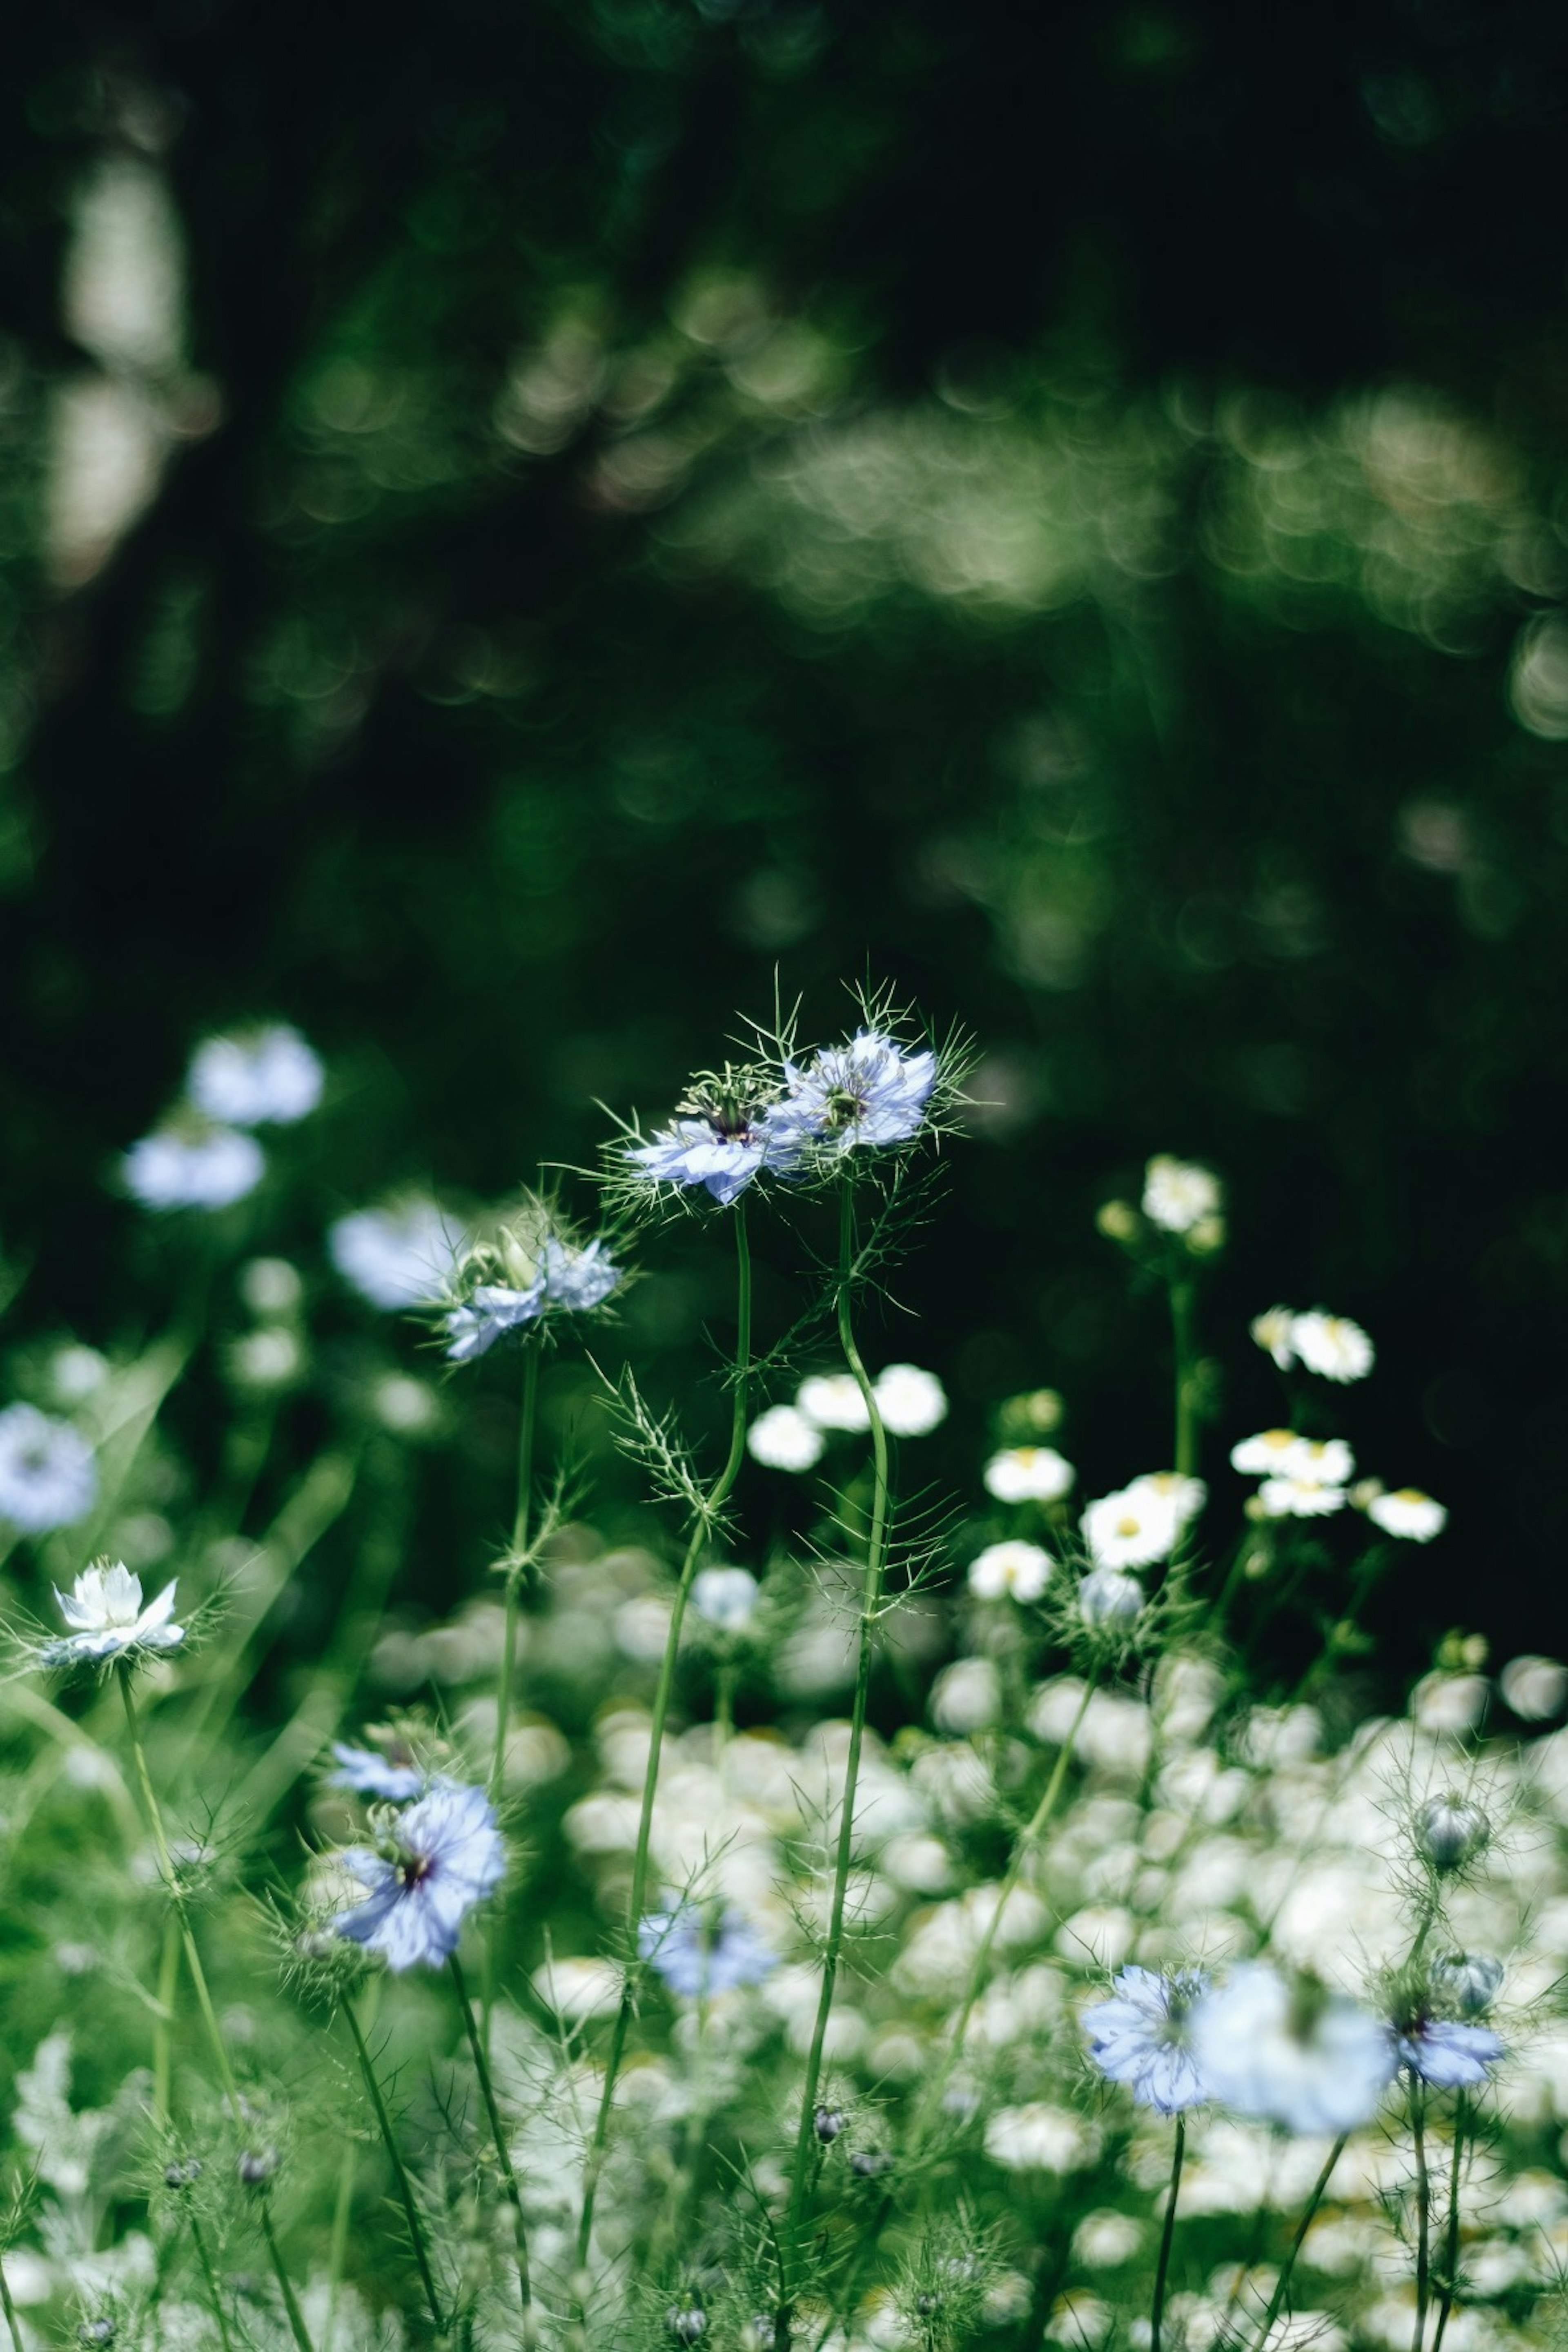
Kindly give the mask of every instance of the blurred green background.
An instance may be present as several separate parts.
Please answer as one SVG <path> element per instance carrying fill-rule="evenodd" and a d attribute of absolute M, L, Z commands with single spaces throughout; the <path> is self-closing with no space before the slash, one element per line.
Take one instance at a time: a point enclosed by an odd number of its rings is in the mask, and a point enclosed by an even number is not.
<path fill-rule="evenodd" d="M 1158 1150 L 1209 1160 L 1231 1187 L 1233 1239 L 1203 1309 L 1229 1380 L 1208 1458 L 1280 1408 L 1245 1319 L 1278 1299 L 1353 1314 L 1379 1342 L 1379 1376 L 1340 1416 L 1368 1470 L 1429 1486 L 1456 1516 L 1384 1602 L 1389 1654 L 1417 1664 L 1453 1622 L 1550 1648 L 1568 1517 L 1563 984 L 1568 961 L 1568 342 L 1561 9 L 1436 0 L 1240 13 L 1202 4 L 1017 9 L 993 0 L 581 0 L 384 9 L 167 3 L 35 13 L 14 27 L 0 107 L 0 945 L 6 1009 L 4 1245 L 29 1271 L 20 1323 L 109 1342 L 154 1322 L 174 1275 L 108 1177 L 214 1024 L 266 1014 L 297 1021 L 330 1060 L 335 1094 L 266 1244 L 319 1268 L 325 1220 L 405 1179 L 492 1196 L 547 1162 L 590 1162 L 614 1108 L 654 1117 L 779 983 L 817 1034 L 846 1017 L 840 982 L 870 973 L 980 1041 L 979 1111 L 875 1352 L 931 1364 L 955 1391 L 937 1477 L 971 1497 L 989 1408 L 1045 1381 L 1070 1400 L 1065 1443 L 1092 1493 L 1169 1457 L 1166 1329 L 1091 1220 Z M 651 1246 L 629 1336 L 661 1389 L 686 1385 L 728 1275 L 695 1226 Z M 490 1454 L 447 1493 L 430 1575 L 463 1590 L 506 1511 L 501 1377 Z M 763 1312 L 788 1315 L 794 1243 L 776 1228 Z"/>

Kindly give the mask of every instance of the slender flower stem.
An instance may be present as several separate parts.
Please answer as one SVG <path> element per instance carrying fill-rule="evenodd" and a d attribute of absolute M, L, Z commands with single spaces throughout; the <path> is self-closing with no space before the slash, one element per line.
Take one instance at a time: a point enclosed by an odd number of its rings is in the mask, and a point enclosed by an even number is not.
<path fill-rule="evenodd" d="M 344 2135 L 328 2251 L 328 2292 L 323 2342 L 329 2352 L 335 2344 L 337 2318 L 352 2218 L 359 2152 L 353 2135 Z"/>
<path fill-rule="evenodd" d="M 190 2217 L 191 2233 L 207 2291 L 209 2301 L 224 2352 L 234 2352 L 216 2271 L 205 2241 L 194 2213 Z"/>
<path fill-rule="evenodd" d="M 539 1348 L 531 1338 L 523 1342 L 523 1382 L 519 1431 L 517 1492 L 510 1555 L 506 1579 L 503 1653 L 497 1696 L 497 1726 L 489 1790 L 491 1802 L 497 1804 L 502 1788 L 517 1652 L 520 1585 L 531 1517 L 533 1454 L 537 1411 Z"/>
<path fill-rule="evenodd" d="M 533 2306 L 530 2260 L 525 2221 L 507 2137 L 498 2107 L 491 2075 L 458 1957 L 455 1951 L 449 1957 L 449 1965 L 488 2117 L 507 2199 L 512 2208 L 521 2313 L 522 2339 L 525 2347 L 533 2347 L 539 2336 Z"/>
<path fill-rule="evenodd" d="M 220 2082 L 236 2124 L 244 2126 L 245 2116 L 224 2037 L 216 2017 L 187 1911 L 184 1894 L 171 1854 L 142 1742 L 132 1689 L 132 1670 L 123 1659 L 116 1668 L 134 1765 L 162 1876 L 179 1926 L 180 1938 Z M 293 2288 L 283 2265 L 264 2194 L 261 2204 L 262 2229 L 299 2352 L 315 2352 Z"/>
<path fill-rule="evenodd" d="M 18 2318 L 8 2282 L 5 2277 L 3 2258 L 0 2258 L 0 2305 L 3 2308 L 13 2352 L 26 2352 Z"/>
<path fill-rule="evenodd" d="M 842 1948 L 847 1885 L 853 1855 L 855 1807 L 887 1550 L 889 1496 L 888 1441 L 875 1392 L 853 1333 L 852 1296 L 856 1238 L 852 1177 L 846 1175 L 841 1192 L 840 1259 L 837 1292 L 837 1328 L 841 1351 L 867 1407 L 873 1454 L 873 1498 L 862 1584 L 857 1670 L 829 1918 L 818 2004 L 804 2082 L 789 2207 L 783 2243 L 785 2259 L 793 2262 L 804 2210 L 816 2174 L 812 2160 L 817 2089 Z"/>
<path fill-rule="evenodd" d="M 635 1941 L 646 1903 L 652 1821 L 663 1739 L 684 1616 L 692 1582 L 716 1518 L 732 1489 L 743 1458 L 747 1402 L 751 1366 L 752 1271 L 743 1199 L 737 1202 L 732 1212 L 737 1256 L 737 1319 L 731 1442 L 726 1462 L 704 1497 L 692 1528 L 677 1587 L 655 1697 L 627 1915 L 632 1950 L 613 2030 L 594 2132 L 586 2160 L 574 2266 L 581 2272 L 588 2258 L 597 2190 L 605 2158 L 615 2091 L 643 1973 Z"/>
<path fill-rule="evenodd" d="M 1349 2134 L 1345 2132 L 1335 2140 L 1311 2193 L 1272 2294 L 1254 2351 L 1262 2352 L 1287 2297 L 1295 2263 L 1311 2222 L 1321 2204 L 1332 2173 L 1348 2141 Z"/>
<path fill-rule="evenodd" d="M 1174 1365 L 1174 1469 L 1180 1476 L 1194 1475 L 1197 1465 L 1197 1420 L 1195 1407 L 1194 1286 L 1191 1277 L 1175 1277 L 1170 1286 Z"/>
<path fill-rule="evenodd" d="M 412 2189 L 382 2094 L 364 2033 L 352 2000 L 344 2000 L 343 2009 L 385 2150 L 391 2163 L 432 2321 L 438 2335 L 444 2331 L 445 2323 L 431 2269 L 425 2237 Z"/>
<path fill-rule="evenodd" d="M 1156 2271 L 1151 2315 L 1151 2352 L 1161 2352 L 1163 2318 L 1178 2199 L 1184 2156 L 1184 2116 L 1178 2113 L 1175 2118 L 1175 2131 L 1169 2195 L 1163 2222 Z"/>
<path fill-rule="evenodd" d="M 1461 2167 L 1468 2105 L 1461 2091 L 1457 2096 L 1454 2118 L 1452 2157 L 1443 2268 L 1439 2284 L 1437 2318 L 1431 2352 L 1440 2352 L 1457 2292 L 1459 2242 Z"/>
<path fill-rule="evenodd" d="M 180 1959 L 180 1932 L 177 1913 L 172 1906 L 165 1921 L 157 1987 L 157 2013 L 154 2025 L 153 2106 L 154 2117 L 160 2126 L 167 2126 L 172 2115 L 172 2032 Z"/>
<path fill-rule="evenodd" d="M 1430 2298 L 1430 2246 L 1431 2184 L 1426 2147 L 1424 2088 L 1420 2079 L 1413 2074 L 1410 2088 L 1410 2114 L 1415 2168 L 1417 2233 L 1415 2284 L 1416 2307 L 1412 2352 L 1422 2352 Z"/>

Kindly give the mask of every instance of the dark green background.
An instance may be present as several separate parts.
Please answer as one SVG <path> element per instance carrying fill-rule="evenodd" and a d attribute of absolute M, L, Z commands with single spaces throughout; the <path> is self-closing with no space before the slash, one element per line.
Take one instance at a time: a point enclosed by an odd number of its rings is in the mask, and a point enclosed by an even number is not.
<path fill-rule="evenodd" d="M 35 12 L 13 27 L 0 102 L 5 570 L 15 762 L 2 780 L 6 1246 L 33 1259 L 21 1322 L 107 1339 L 152 1319 L 162 1275 L 103 1176 L 168 1097 L 206 1025 L 263 1013 L 296 1019 L 329 1057 L 338 1095 L 272 1242 L 316 1261 L 325 1216 L 405 1177 L 493 1194 L 545 1161 L 589 1160 L 605 1128 L 592 1098 L 653 1116 L 781 980 L 816 1029 L 840 1021 L 839 982 L 869 973 L 978 1036 L 997 1108 L 950 1158 L 950 1192 L 900 1289 L 922 1319 L 878 1343 L 940 1368 L 959 1398 L 942 1474 L 971 1496 L 988 1405 L 1041 1380 L 1069 1395 L 1068 1445 L 1093 1492 L 1168 1454 L 1164 1325 L 1091 1227 L 1095 1204 L 1163 1148 L 1212 1160 L 1232 1189 L 1233 1246 L 1205 1291 L 1205 1333 L 1231 1365 L 1227 1437 L 1276 1417 L 1278 1391 L 1244 1321 L 1277 1298 L 1353 1313 L 1379 1341 L 1379 1377 L 1341 1415 L 1366 1465 L 1447 1499 L 1454 1526 L 1385 1598 L 1387 1654 L 1417 1665 L 1451 1622 L 1550 1648 L 1567 1519 L 1562 1302 L 1568 1246 L 1562 1097 L 1568 761 L 1509 707 L 1519 633 L 1568 592 L 1563 17 L 1553 5 L 1004 7 L 974 0 L 707 0 L 324 9 L 175 0 L 161 10 Z M 38 561 L 53 388 L 88 373 L 58 306 L 73 190 L 149 97 L 188 249 L 188 365 L 217 389 L 222 423 L 173 457 L 156 501 L 93 579 L 62 593 Z M 1071 529 L 1091 551 L 1043 602 L 951 593 L 909 558 L 905 535 L 969 465 L 994 484 L 990 529 L 1021 528 L 1080 458 Z M 778 585 L 799 531 L 808 591 L 825 526 L 791 499 L 792 469 L 865 448 L 914 452 L 880 507 L 870 572 L 835 606 Z M 505 386 L 571 308 L 594 320 L 604 379 L 544 449 L 497 431 Z M 1223 518 L 1283 452 L 1340 485 L 1296 570 L 1229 560 Z M 690 1374 L 723 1265 L 695 1228 L 648 1251 L 671 1275 L 634 1301 L 633 1334 L 671 1387 Z M 814 335 L 820 384 L 807 410 L 746 389 L 769 320 Z M 628 437 L 673 433 L 688 459 L 657 503 L 608 496 Z M 1158 503 L 1160 565 L 1120 569 L 1107 512 Z M 704 272 L 754 314 L 729 345 L 689 331 Z M 1437 467 L 1422 491 L 1363 462 L 1379 423 Z M 630 424 L 616 371 L 651 351 L 671 370 L 663 402 Z M 1377 534 L 1412 525 L 1430 566 L 1379 586 Z M 466 1563 L 503 1510 L 500 1468 L 449 1538 Z"/>

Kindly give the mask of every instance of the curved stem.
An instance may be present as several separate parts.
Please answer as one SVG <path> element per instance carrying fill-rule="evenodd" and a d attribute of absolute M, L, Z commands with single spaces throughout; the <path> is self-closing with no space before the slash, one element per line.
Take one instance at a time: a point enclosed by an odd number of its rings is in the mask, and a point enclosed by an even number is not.
<path fill-rule="evenodd" d="M 1309 2229 L 1321 2203 L 1332 2173 L 1348 2141 L 1349 2134 L 1345 2132 L 1336 2138 L 1314 2187 L 1278 2280 L 1258 2338 L 1255 2352 L 1262 2352 L 1286 2299 L 1295 2263 Z"/>
<path fill-rule="evenodd" d="M 445 2323 L 431 2269 L 423 2231 L 412 2189 L 380 2088 L 364 2033 L 352 2000 L 344 2000 L 343 2010 L 386 2153 L 391 2163 L 432 2321 L 438 2335 L 444 2331 Z"/>
<path fill-rule="evenodd" d="M 1163 2318 L 1177 2205 L 1184 2153 L 1184 2116 L 1178 2113 L 1175 2118 L 1175 2132 L 1170 2187 L 1159 2252 L 1151 2315 L 1151 2352 L 1161 2352 Z"/>
<path fill-rule="evenodd" d="M 597 2190 L 603 2168 L 615 2091 L 641 1981 L 642 1964 L 637 1954 L 637 1932 L 646 1904 L 651 1826 L 664 1735 L 684 1616 L 691 1584 L 715 1520 L 731 1491 L 743 1459 L 747 1400 L 751 1368 L 752 1271 L 743 1197 L 735 1203 L 733 1215 L 737 1258 L 737 1319 L 731 1442 L 726 1462 L 705 1496 L 693 1526 L 679 1578 L 655 1697 L 627 1912 L 631 1953 L 615 2021 L 594 2131 L 586 2159 L 574 2265 L 581 2272 L 587 2263 Z"/>
<path fill-rule="evenodd" d="M 513 2212 L 516 2260 L 520 2288 L 523 2344 L 531 2348 L 537 2341 L 537 2325 L 533 2309 L 529 2251 L 523 2210 L 507 2137 L 500 2113 L 481 2036 L 477 2026 L 458 1957 L 454 1950 L 448 1961 L 484 2103 L 506 2194 Z"/>
<path fill-rule="evenodd" d="M 843 1943 L 847 1890 L 853 1853 L 855 1806 L 888 1542 L 889 1462 L 887 1435 L 872 1385 L 853 1333 L 852 1311 L 855 1236 L 853 1179 L 846 1176 L 841 1194 L 837 1328 L 842 1353 L 867 1407 L 873 1452 L 874 1486 L 859 1613 L 857 1674 L 821 1988 L 803 2088 L 789 2209 L 783 2241 L 785 2260 L 793 2263 L 799 2227 L 816 2171 L 812 2162 L 816 2106 L 825 2043 Z"/>

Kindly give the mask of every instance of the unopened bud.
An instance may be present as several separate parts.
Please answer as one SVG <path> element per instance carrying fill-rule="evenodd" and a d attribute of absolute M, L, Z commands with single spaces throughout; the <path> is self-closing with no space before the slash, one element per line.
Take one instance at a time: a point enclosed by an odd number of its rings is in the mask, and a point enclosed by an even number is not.
<path fill-rule="evenodd" d="M 269 2146 L 260 2149 L 242 2151 L 237 2160 L 237 2171 L 241 2183 L 247 2188 L 261 2189 L 268 2186 L 278 2170 L 280 2159 L 278 2148 Z"/>
<path fill-rule="evenodd" d="M 105 2347 L 113 2343 L 117 2331 L 115 2320 L 108 2315 L 82 2321 L 78 2330 L 78 2339 L 83 2346 L 95 2347 Z"/>
<path fill-rule="evenodd" d="M 916 2296 L 914 2305 L 915 2313 L 921 2317 L 933 2316 L 941 2308 L 941 2297 L 934 2293 L 923 2292 Z"/>
<path fill-rule="evenodd" d="M 1096 1227 L 1103 1236 L 1122 1244 L 1130 1243 L 1139 1232 L 1142 1222 L 1135 1209 L 1127 1202 L 1113 1200 L 1103 1204 L 1096 1213 Z"/>
<path fill-rule="evenodd" d="M 1226 1221 L 1222 1216 L 1215 1214 L 1201 1218 L 1185 1233 L 1184 1239 L 1187 1250 L 1194 1255 L 1205 1256 L 1215 1255 L 1224 1246 L 1226 1235 Z"/>
<path fill-rule="evenodd" d="M 1427 1801 L 1416 1817 L 1419 1849 L 1436 1871 L 1447 1874 L 1460 1869 L 1482 1852 L 1489 1841 L 1490 1824 L 1485 1812 L 1477 1805 L 1451 1793 Z"/>
<path fill-rule="evenodd" d="M 847 2118 L 842 2110 L 823 2106 L 816 2109 L 814 2116 L 814 2127 L 817 2140 L 829 2145 L 837 2138 L 846 2128 Z"/>
<path fill-rule="evenodd" d="M 1488 2014 L 1500 1989 L 1505 1972 L 1503 1963 L 1492 1955 L 1455 1951 L 1444 1956 L 1434 1964 L 1431 1974 L 1432 1992 L 1466 2019 L 1477 2019 Z"/>
<path fill-rule="evenodd" d="M 700 2308 L 694 2306 L 674 2306 L 666 2314 L 666 2323 L 672 2336 L 677 2342 L 685 2345 L 694 2345 L 704 2334 L 707 2323 L 706 2315 Z"/>
<path fill-rule="evenodd" d="M 193 2185 L 201 2175 L 203 2168 L 199 2159 L 193 2156 L 173 2160 L 166 2166 L 163 2176 L 166 2187 L 174 2190 L 181 2190 Z"/>
<path fill-rule="evenodd" d="M 1144 1592 L 1134 1578 L 1123 1571 L 1102 1566 L 1090 1570 L 1082 1580 L 1079 1591 L 1079 1610 L 1086 1626 L 1095 1631 L 1115 1630 L 1131 1623 L 1139 1615 L 1144 1605 Z"/>
<path fill-rule="evenodd" d="M 884 2151 L 868 2150 L 856 2153 L 850 2159 L 850 2168 L 860 2178 L 869 2179 L 879 2178 L 891 2168 L 893 2158 Z"/>

